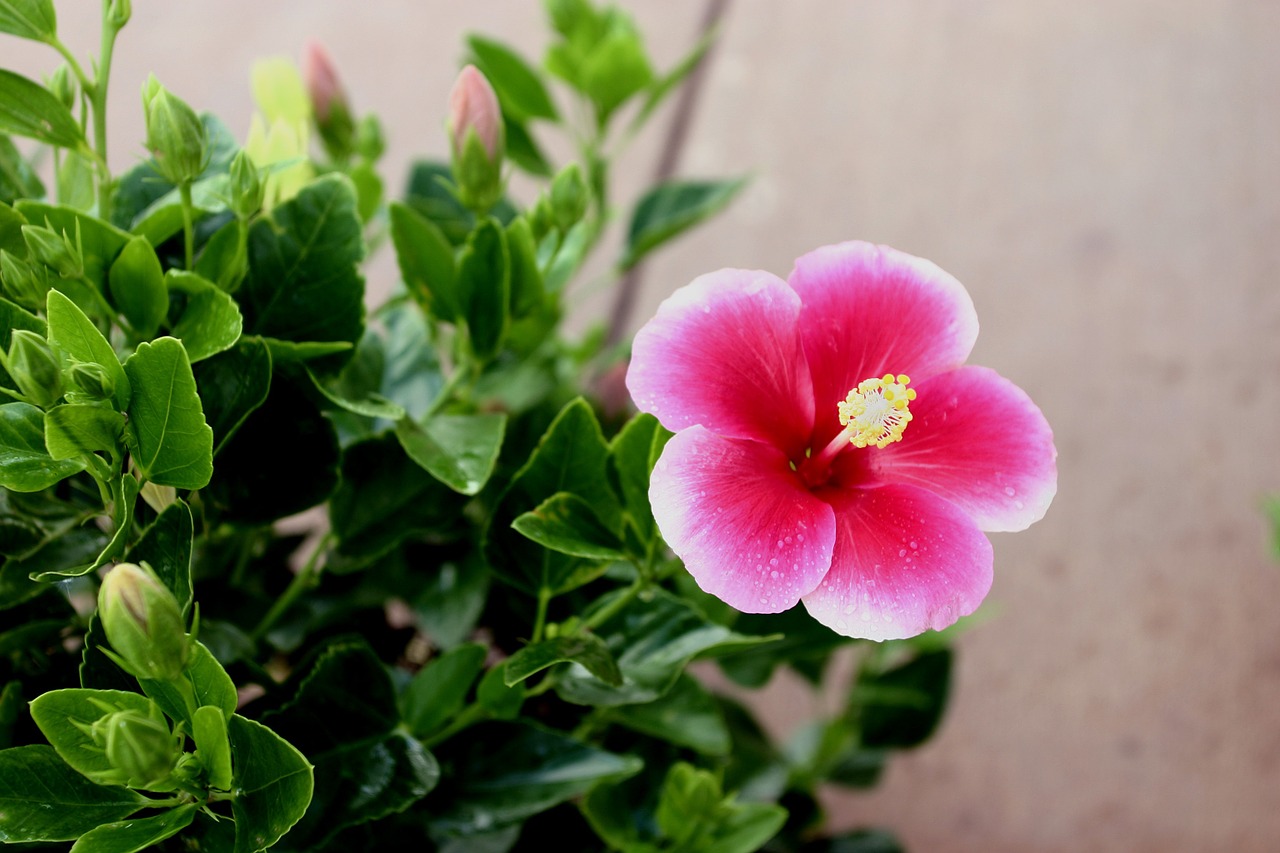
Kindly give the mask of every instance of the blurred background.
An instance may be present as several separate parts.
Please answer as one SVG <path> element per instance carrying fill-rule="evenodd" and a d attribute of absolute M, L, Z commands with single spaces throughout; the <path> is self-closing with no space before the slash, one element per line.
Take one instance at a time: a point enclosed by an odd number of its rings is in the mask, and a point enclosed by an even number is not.
<path fill-rule="evenodd" d="M 1280 483 L 1280 5 L 1262 0 L 1120 0 L 1077 3 L 809 0 L 772 3 L 729 1 L 681 150 L 676 174 L 693 177 L 755 176 L 727 213 L 661 252 L 647 267 L 630 329 L 638 328 L 666 295 L 699 274 L 729 265 L 787 274 L 794 258 L 819 245 L 855 238 L 881 242 L 932 259 L 968 286 L 984 326 L 971 361 L 994 367 L 1030 392 L 1056 430 L 1060 492 L 1046 519 L 1023 534 L 995 536 L 996 580 L 981 623 L 962 638 L 952 706 L 936 739 L 893 764 L 877 791 L 828 799 L 837 826 L 890 826 L 913 851 L 1262 851 L 1280 847 L 1280 568 L 1272 558 L 1261 500 Z M 134 18 L 118 40 L 111 92 L 112 166 L 122 171 L 142 156 L 141 85 L 149 71 L 197 109 L 215 112 L 242 141 L 252 113 L 248 69 L 264 56 L 298 56 L 307 37 L 327 44 L 358 112 L 382 116 L 389 144 L 384 173 L 397 196 L 410 158 L 445 155 L 444 106 L 469 31 L 482 31 L 538 59 L 547 41 L 541 4 L 527 0 L 452 3 L 405 0 L 221 0 L 217 4 L 134 0 Z M 625 0 L 663 70 L 696 42 L 705 3 Z M 655 173 L 671 105 L 618 162 L 619 203 L 627 205 Z M 795 682 L 776 677 L 765 693 L 770 722 L 785 731 L 832 703 Z M 97 2 L 62 0 L 59 31 L 79 55 L 96 50 Z M 55 68 L 53 51 L 4 37 L 0 65 L 39 77 Z M 612 295 L 591 285 L 579 292 L 581 325 L 606 316 Z M 385 289 L 396 274 L 389 250 L 373 266 L 370 286 Z"/>

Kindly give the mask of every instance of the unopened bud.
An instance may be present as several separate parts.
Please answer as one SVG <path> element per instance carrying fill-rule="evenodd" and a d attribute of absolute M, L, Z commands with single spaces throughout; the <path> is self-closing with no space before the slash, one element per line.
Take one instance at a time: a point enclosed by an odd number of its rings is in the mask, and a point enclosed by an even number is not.
<path fill-rule="evenodd" d="M 322 44 L 314 40 L 307 43 L 304 48 L 302 60 L 302 74 L 311 103 L 314 120 L 326 150 L 334 160 L 345 161 L 351 154 L 355 144 L 356 130 L 346 95 L 337 74 L 332 59 Z"/>
<path fill-rule="evenodd" d="M 118 711 L 102 718 L 93 725 L 94 742 L 101 747 L 112 768 L 110 783 L 145 789 L 157 787 L 169 778 L 182 751 L 179 742 L 157 709 L 153 716 L 132 710 Z"/>
<path fill-rule="evenodd" d="M 75 391 L 91 402 L 107 401 L 113 398 L 115 391 L 115 381 L 111 374 L 101 365 L 94 363 L 78 363 L 72 365 L 67 372 L 67 376 Z"/>
<path fill-rule="evenodd" d="M 182 674 L 188 658 L 189 645 L 181 610 L 175 597 L 148 566 L 122 562 L 109 572 L 103 580 L 98 599 L 99 616 L 109 642 L 129 672 L 136 677 L 154 680 L 172 680 Z"/>
<path fill-rule="evenodd" d="M 380 122 L 375 116 L 370 114 L 361 119 L 356 129 L 355 140 L 355 150 L 365 161 L 374 162 L 381 158 L 385 150 L 385 141 Z"/>
<path fill-rule="evenodd" d="M 257 168 L 250 157 L 242 149 L 236 154 L 230 166 L 229 179 L 230 205 L 235 215 L 245 220 L 261 210 L 264 196 L 265 187 Z"/>
<path fill-rule="evenodd" d="M 36 266 L 3 250 L 0 250 L 0 279 L 3 283 L 4 291 L 12 300 L 25 307 L 38 309 L 45 307 L 49 285 L 43 268 Z"/>
<path fill-rule="evenodd" d="M 453 172 L 461 200 L 470 208 L 479 212 L 487 211 L 502 195 L 501 167 L 505 144 L 503 120 L 496 94 L 486 77 L 472 64 L 462 69 L 449 96 L 449 116 L 447 127 L 451 143 Z"/>
<path fill-rule="evenodd" d="M 566 232 L 579 222 L 585 214 L 588 201 L 588 189 L 580 167 L 577 163 L 571 163 L 556 175 L 550 187 L 550 203 L 555 222 L 562 231 Z"/>
<path fill-rule="evenodd" d="M 170 183 L 181 185 L 194 181 L 204 170 L 207 160 L 206 131 L 198 116 L 190 106 L 167 91 L 152 74 L 143 87 L 143 103 L 147 134 L 147 146 L 153 155 L 157 171 Z"/>
<path fill-rule="evenodd" d="M 6 362 L 6 368 L 21 393 L 34 404 L 45 409 L 49 408 L 61 398 L 63 393 L 61 370 L 57 359 L 47 341 L 41 336 L 31 331 L 18 329 L 12 331 L 12 338 Z"/>
<path fill-rule="evenodd" d="M 109 21 L 114 28 L 118 30 L 127 24 L 131 17 L 132 11 L 131 4 L 131 0 L 112 0 L 109 12 Z"/>
<path fill-rule="evenodd" d="M 64 62 L 51 74 L 47 82 L 47 87 L 62 104 L 70 110 L 74 107 L 77 93 L 75 81 L 68 65 Z"/>
<path fill-rule="evenodd" d="M 78 239 L 73 241 L 65 232 L 61 235 L 46 227 L 24 224 L 21 228 L 24 240 L 33 259 L 51 268 L 64 278 L 77 278 L 84 274 L 83 259 Z"/>
<path fill-rule="evenodd" d="M 555 217 L 550 199 L 549 193 L 543 192 L 539 196 L 536 202 L 526 215 L 529 220 L 531 232 L 535 242 L 539 242 L 556 227 Z"/>

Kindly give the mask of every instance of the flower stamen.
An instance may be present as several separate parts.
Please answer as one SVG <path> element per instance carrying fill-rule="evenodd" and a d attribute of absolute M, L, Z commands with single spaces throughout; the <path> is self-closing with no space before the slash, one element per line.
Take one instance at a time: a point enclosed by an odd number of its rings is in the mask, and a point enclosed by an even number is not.
<path fill-rule="evenodd" d="M 850 391 L 846 399 L 838 404 L 839 420 L 845 430 L 840 434 L 857 448 L 872 446 L 882 449 L 892 443 L 899 441 L 912 417 L 908 404 L 917 397 L 916 390 L 908 388 L 909 376 L 886 374 L 882 377 L 864 380 L 854 389 Z"/>

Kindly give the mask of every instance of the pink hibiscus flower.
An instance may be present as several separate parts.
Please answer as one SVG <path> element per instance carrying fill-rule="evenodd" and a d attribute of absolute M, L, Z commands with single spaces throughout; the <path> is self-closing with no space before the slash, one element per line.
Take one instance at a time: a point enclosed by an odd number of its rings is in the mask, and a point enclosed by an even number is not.
<path fill-rule="evenodd" d="M 660 531 L 701 587 L 742 612 L 779 613 L 802 601 L 812 616 L 841 634 L 877 640 L 904 638 L 949 625 L 978 608 L 992 582 L 992 549 L 983 532 L 1022 530 L 1043 516 L 1056 491 L 1056 454 L 1047 420 L 1023 391 L 988 368 L 963 365 L 977 337 L 978 323 L 970 297 L 959 282 L 930 262 L 883 246 L 852 242 L 818 249 L 798 259 L 787 282 L 760 271 L 724 270 L 703 276 L 670 296 L 636 337 L 627 382 L 636 405 L 675 433 L 654 470 L 649 494 Z"/>

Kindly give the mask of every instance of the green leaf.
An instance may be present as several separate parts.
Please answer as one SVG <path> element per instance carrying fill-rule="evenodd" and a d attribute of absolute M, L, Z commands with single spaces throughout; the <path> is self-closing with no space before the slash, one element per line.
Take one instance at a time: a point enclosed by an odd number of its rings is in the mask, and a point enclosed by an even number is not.
<path fill-rule="evenodd" d="M 616 26 L 594 48 L 582 64 L 580 71 L 580 81 L 584 91 L 596 106 L 597 126 L 604 128 L 613 112 L 630 98 L 650 85 L 653 73 L 639 36 L 628 20 L 627 26 Z"/>
<path fill-rule="evenodd" d="M 0 132 L 32 138 L 51 145 L 72 149 L 87 149 L 87 145 L 78 123 L 65 106 L 44 87 L 16 73 L 0 69 Z"/>
<path fill-rule="evenodd" d="M 199 489 L 208 484 L 212 473 L 213 434 L 204 417 L 201 402 L 186 351 L 181 342 L 171 337 L 163 337 L 148 343 L 142 343 L 124 365 L 132 390 L 127 433 L 131 444 L 133 463 L 150 482 L 185 489 Z"/>
<path fill-rule="evenodd" d="M 0 564 L 0 611 L 15 607 L 28 601 L 49 590 L 49 587 L 31 580 L 27 571 L 19 561 L 10 559 Z M 6 745 L 0 742 L 0 748 Z"/>
<path fill-rule="evenodd" d="M 139 853 L 180 832 L 192 823 L 201 807 L 197 802 L 175 807 L 150 817 L 104 824 L 82 835 L 71 848 L 71 853 Z"/>
<path fill-rule="evenodd" d="M 234 347 L 241 335 L 243 319 L 234 299 L 212 282 L 194 273 L 171 270 L 163 278 L 169 294 L 181 294 L 185 296 L 185 304 L 172 328 L 173 336 L 181 340 L 192 364 Z"/>
<path fill-rule="evenodd" d="M 50 409 L 45 416 L 45 444 L 50 456 L 56 460 L 77 459 L 86 453 L 107 453 L 109 459 L 121 459 L 121 446 L 125 423 L 125 417 L 115 410 L 87 404 L 67 404 Z"/>
<path fill-rule="evenodd" d="M 482 669 L 487 649 L 482 644 L 465 644 L 452 649 L 427 665 L 407 686 L 401 700 L 403 721 L 411 733 L 420 738 L 429 735 L 458 713 L 465 701 L 468 692 Z"/>
<path fill-rule="evenodd" d="M 610 716 L 610 720 L 631 729 L 710 756 L 727 756 L 731 746 L 730 735 L 722 713 L 716 701 L 697 680 L 687 674 L 682 674 L 668 693 L 652 702 L 629 706 L 624 712 Z"/>
<path fill-rule="evenodd" d="M 22 38 L 49 43 L 55 39 L 57 30 L 55 9 L 51 0 L 0 0 L 0 32 L 8 33 Z"/>
<path fill-rule="evenodd" d="M 92 569 L 97 558 L 109 548 L 109 539 L 100 529 L 91 526 L 77 527 L 49 540 L 39 549 L 20 560 L 11 560 L 6 565 L 16 571 L 19 567 L 35 580 L 60 580 L 66 577 L 82 575 Z"/>
<path fill-rule="evenodd" d="M 234 217 L 221 227 L 208 239 L 195 262 L 194 273 L 214 283 L 220 290 L 231 292 L 238 288 L 248 271 L 248 228 L 245 222 Z"/>
<path fill-rule="evenodd" d="M 905 853 L 905 849 L 889 831 L 877 829 L 865 829 L 834 836 L 827 840 L 825 846 L 817 849 L 813 853 Z"/>
<path fill-rule="evenodd" d="M 119 711 L 132 711 L 147 717 L 158 717 L 159 713 L 155 703 L 143 696 L 125 691 L 70 688 L 46 692 L 32 701 L 30 707 L 32 718 L 50 744 L 70 767 L 99 784 L 108 783 L 118 772 L 102 747 L 96 744 L 88 729 L 104 717 Z"/>
<path fill-rule="evenodd" d="M 526 645 L 507 660 L 505 668 L 505 681 L 508 686 L 521 682 L 537 672 L 559 663 L 576 662 L 605 683 L 617 686 L 622 685 L 622 676 L 610 652 L 602 640 L 594 634 L 585 633 L 572 636 L 558 637 L 537 643 Z"/>
<path fill-rule="evenodd" d="M 28 250 L 20 228 L 26 224 L 30 224 L 22 214 L 0 199 L 0 248 L 18 256 L 22 256 Z M 4 329 L 0 329 L 1 334 Z"/>
<path fill-rule="evenodd" d="M 403 408 L 376 393 L 356 398 L 350 398 L 326 386 L 309 368 L 303 367 L 315 387 L 325 398 L 343 410 L 369 418 L 381 418 L 396 420 L 404 417 L 406 413 Z"/>
<path fill-rule="evenodd" d="M 537 177 L 550 178 L 553 173 L 551 164 L 525 125 L 507 113 L 503 118 L 506 143 L 506 157 L 509 162 L 528 173 Z"/>
<path fill-rule="evenodd" d="M 177 226 L 166 225 L 160 232 L 170 236 L 181 229 L 181 200 L 175 186 L 162 177 L 155 168 L 155 159 L 149 158 L 140 162 L 116 179 L 112 211 L 112 224 L 123 229 L 139 229 L 137 233 L 148 236 L 148 219 L 168 218 L 177 213 Z M 209 156 L 208 166 L 193 186 L 193 201 L 199 203 L 195 198 L 204 179 L 217 175 L 226 175 L 230 162 L 240 149 L 236 138 L 222 122 L 209 113 L 201 113 L 200 118 L 206 135 L 206 150 Z M 158 245 L 165 238 L 156 233 L 152 245 Z M 228 193 L 223 189 L 224 200 Z"/>
<path fill-rule="evenodd" d="M 124 474 L 119 479 L 119 485 L 113 487 L 113 492 L 117 493 L 115 510 L 117 527 L 108 542 L 92 561 L 85 564 L 73 564 L 70 568 L 64 564 L 56 567 L 32 573 L 31 579 L 42 582 L 56 582 L 65 578 L 82 576 L 98 569 L 119 558 L 123 553 L 132 529 L 133 519 L 140 487 L 139 483 L 131 474 Z"/>
<path fill-rule="evenodd" d="M 21 683 L 15 680 L 7 682 L 0 691 L 0 750 L 7 749 L 12 743 L 15 724 L 26 710 L 27 705 L 22 696 Z M 0 573 L 4 568 L 0 567 Z"/>
<path fill-rule="evenodd" d="M 47 296 L 48 341 L 76 362 L 99 364 L 108 372 L 116 386 L 114 398 L 118 409 L 126 410 L 131 400 L 131 387 L 129 379 L 114 350 L 104 336 L 72 300 L 57 290 L 51 290 Z"/>
<path fill-rule="evenodd" d="M 355 193 L 350 181 L 340 175 L 329 175 L 314 181 L 293 198 L 254 223 L 249 234 L 249 272 L 239 293 L 246 333 L 293 342 L 357 343 L 364 331 L 364 279 L 357 266 L 364 256 L 363 229 L 356 207 Z"/>
<path fill-rule="evenodd" d="M 202 706 L 196 710 L 192 718 L 192 736 L 197 748 L 197 756 L 206 770 L 209 786 L 227 791 L 231 788 L 233 780 L 230 747 L 227 732 L 228 722 L 221 709 L 211 706 Z"/>
<path fill-rule="evenodd" d="M 84 462 L 76 459 L 54 460 L 46 450 L 44 417 L 41 410 L 26 403 L 14 402 L 0 405 L 0 486 L 19 492 L 35 492 L 45 489 L 82 470 L 85 466 Z"/>
<path fill-rule="evenodd" d="M 655 248 L 717 213 L 725 207 L 747 183 L 746 177 L 734 180 L 702 182 L 673 181 L 658 185 L 647 192 L 637 203 L 633 211 L 628 231 L 626 252 L 621 263 L 622 269 L 630 269 Z"/>
<path fill-rule="evenodd" d="M 0 135 L 0 203 L 11 203 L 20 198 L 38 198 L 44 195 L 45 189 L 36 173 L 7 136 Z M 0 247 L 13 253 L 15 247 L 8 245 L 0 239 Z M 0 218 L 4 218 L 4 213 L 0 210 Z"/>
<path fill-rule="evenodd" d="M 248 416 L 266 401 L 271 386 L 272 362 L 269 348 L 260 338 L 242 337 L 234 347 L 192 367 L 206 419 L 214 434 L 216 456 Z"/>
<path fill-rule="evenodd" d="M 510 685 L 505 684 L 505 664 L 490 669 L 481 679 L 476 692 L 476 701 L 492 718 L 501 720 L 512 719 L 517 716 L 525 698 L 526 692 L 523 682 Z"/>
<path fill-rule="evenodd" d="M 518 516 L 512 524 L 513 528 L 533 541 L 551 550 L 572 556 L 598 560 L 627 560 L 627 554 L 620 539 L 598 519 L 590 504 L 573 494 L 560 492 L 545 501 L 535 509 Z"/>
<path fill-rule="evenodd" d="M 457 273 L 453 248 L 437 225 L 412 208 L 394 201 L 389 207 L 391 234 L 401 275 L 410 293 L 428 312 L 441 321 L 454 323 L 460 315 L 460 300 L 458 292 Z"/>
<path fill-rule="evenodd" d="M 672 435 L 651 414 L 641 413 L 629 420 L 609 444 L 609 472 L 623 499 L 624 510 L 642 542 L 647 544 L 657 532 L 648 496 L 650 477 L 665 445 Z"/>
<path fill-rule="evenodd" d="M 472 551 L 465 562 L 446 562 L 433 569 L 421 591 L 409 601 L 422 629 L 436 646 L 446 649 L 459 645 L 472 633 L 486 602 L 490 584 L 490 573 L 483 561 Z"/>
<path fill-rule="evenodd" d="M 125 818 L 147 805 L 149 799 L 124 787 L 96 785 L 66 764 L 50 746 L 21 746 L 0 752 L 0 837 L 9 843 L 73 840 L 103 823 Z"/>
<path fill-rule="evenodd" d="M 862 744 L 874 748 L 910 748 L 925 742 L 935 731 L 945 709 L 949 692 L 953 653 L 948 648 L 922 654 L 907 663 L 880 674 L 870 674 L 855 685 L 852 701 L 861 705 Z"/>
<path fill-rule="evenodd" d="M 256 853 L 275 844 L 305 813 L 313 792 L 312 767 L 299 751 L 266 726 L 235 714 L 230 719 L 228 732 L 230 740 L 237 795 L 231 804 L 236 824 L 234 853 Z"/>
<path fill-rule="evenodd" d="M 544 298 L 544 287 L 541 273 L 537 265 L 536 248 L 528 220 L 519 216 L 506 227 L 506 239 L 510 256 L 510 287 L 511 311 L 513 318 L 524 317 L 541 305 Z"/>
<path fill-rule="evenodd" d="M 638 757 L 618 755 L 594 748 L 561 733 L 520 723 L 485 723 L 469 729 L 466 736 L 449 740 L 447 756 L 442 749 L 441 762 L 456 769 L 450 785 L 440 790 L 434 804 L 436 816 L 429 826 L 434 837 L 466 837 L 514 824 L 582 794 L 598 783 L 625 778 L 639 771 L 644 763 Z"/>
<path fill-rule="evenodd" d="M 752 853 L 760 848 L 782 828 L 787 818 L 787 810 L 777 805 L 758 803 L 736 803 L 732 794 L 727 797 L 722 796 L 720 783 L 710 771 L 697 769 L 686 763 L 678 763 L 672 767 L 663 786 L 655 818 L 662 833 L 679 848 L 720 853 Z"/>
<path fill-rule="evenodd" d="M 595 226 L 586 219 L 571 227 L 555 254 L 545 273 L 545 290 L 550 293 L 559 293 L 577 270 L 585 258 L 587 251 L 592 244 Z"/>
<path fill-rule="evenodd" d="M 653 83 L 642 106 L 630 124 L 630 133 L 638 131 L 662 102 L 678 87 L 698 65 L 719 35 L 717 26 L 715 30 L 705 33 L 691 51 L 687 54 L 667 73 Z"/>
<path fill-rule="evenodd" d="M 547 90 L 537 71 L 510 47 L 479 35 L 472 34 L 466 38 L 476 66 L 482 71 L 494 88 L 504 112 L 511 114 L 521 121 L 531 118 L 542 118 L 558 121 L 558 114 Z"/>
<path fill-rule="evenodd" d="M 161 513 L 128 553 L 128 561 L 139 565 L 145 561 L 174 595 L 182 609 L 184 617 L 189 615 L 193 600 L 191 565 L 194 530 L 191 510 L 185 502 L 179 498 Z"/>
<path fill-rule="evenodd" d="M 139 679 L 139 684 L 144 693 L 158 704 L 170 718 L 187 723 L 190 730 L 196 708 L 208 706 L 219 708 L 228 719 L 233 714 L 238 703 L 238 697 L 234 683 L 223 667 L 202 643 L 192 640 L 190 655 L 183 677 L 185 684 L 180 685 L 159 680 Z M 194 702 L 194 707 L 187 706 L 188 697 Z"/>
<path fill-rule="evenodd" d="M 470 349 L 482 362 L 492 359 L 500 349 L 509 324 L 510 286 L 510 262 L 503 229 L 495 219 L 488 218 L 478 224 L 469 237 L 459 257 L 457 283 L 462 313 L 467 323 Z"/>
<path fill-rule="evenodd" d="M 40 318 L 6 299 L 0 298 L 0 349 L 7 354 L 12 342 L 12 331 L 22 329 L 34 332 L 43 336 L 47 335 L 47 324 Z M 0 364 L 0 385 L 10 388 L 17 387 L 2 364 Z M 0 220 L 7 209 L 0 204 Z M 0 221 L 0 228 L 1 230 L 4 222 Z M 26 252 L 25 245 L 22 250 Z"/>
<path fill-rule="evenodd" d="M 57 197 L 62 205 L 87 213 L 93 208 L 96 201 L 94 177 L 96 170 L 95 161 L 77 151 L 67 151 L 63 156 L 56 173 Z"/>
<path fill-rule="evenodd" d="M 108 280 L 112 301 L 140 337 L 148 339 L 154 336 L 168 309 L 168 301 L 163 270 L 154 249 L 145 238 L 135 237 L 128 242 L 111 265 Z"/>
<path fill-rule="evenodd" d="M 474 415 L 436 415 L 419 424 L 406 417 L 397 422 L 395 432 L 397 439 L 410 458 L 434 477 L 455 491 L 465 495 L 475 495 L 484 487 L 493 472 L 503 440 L 507 419 L 505 414 L 489 413 Z"/>

